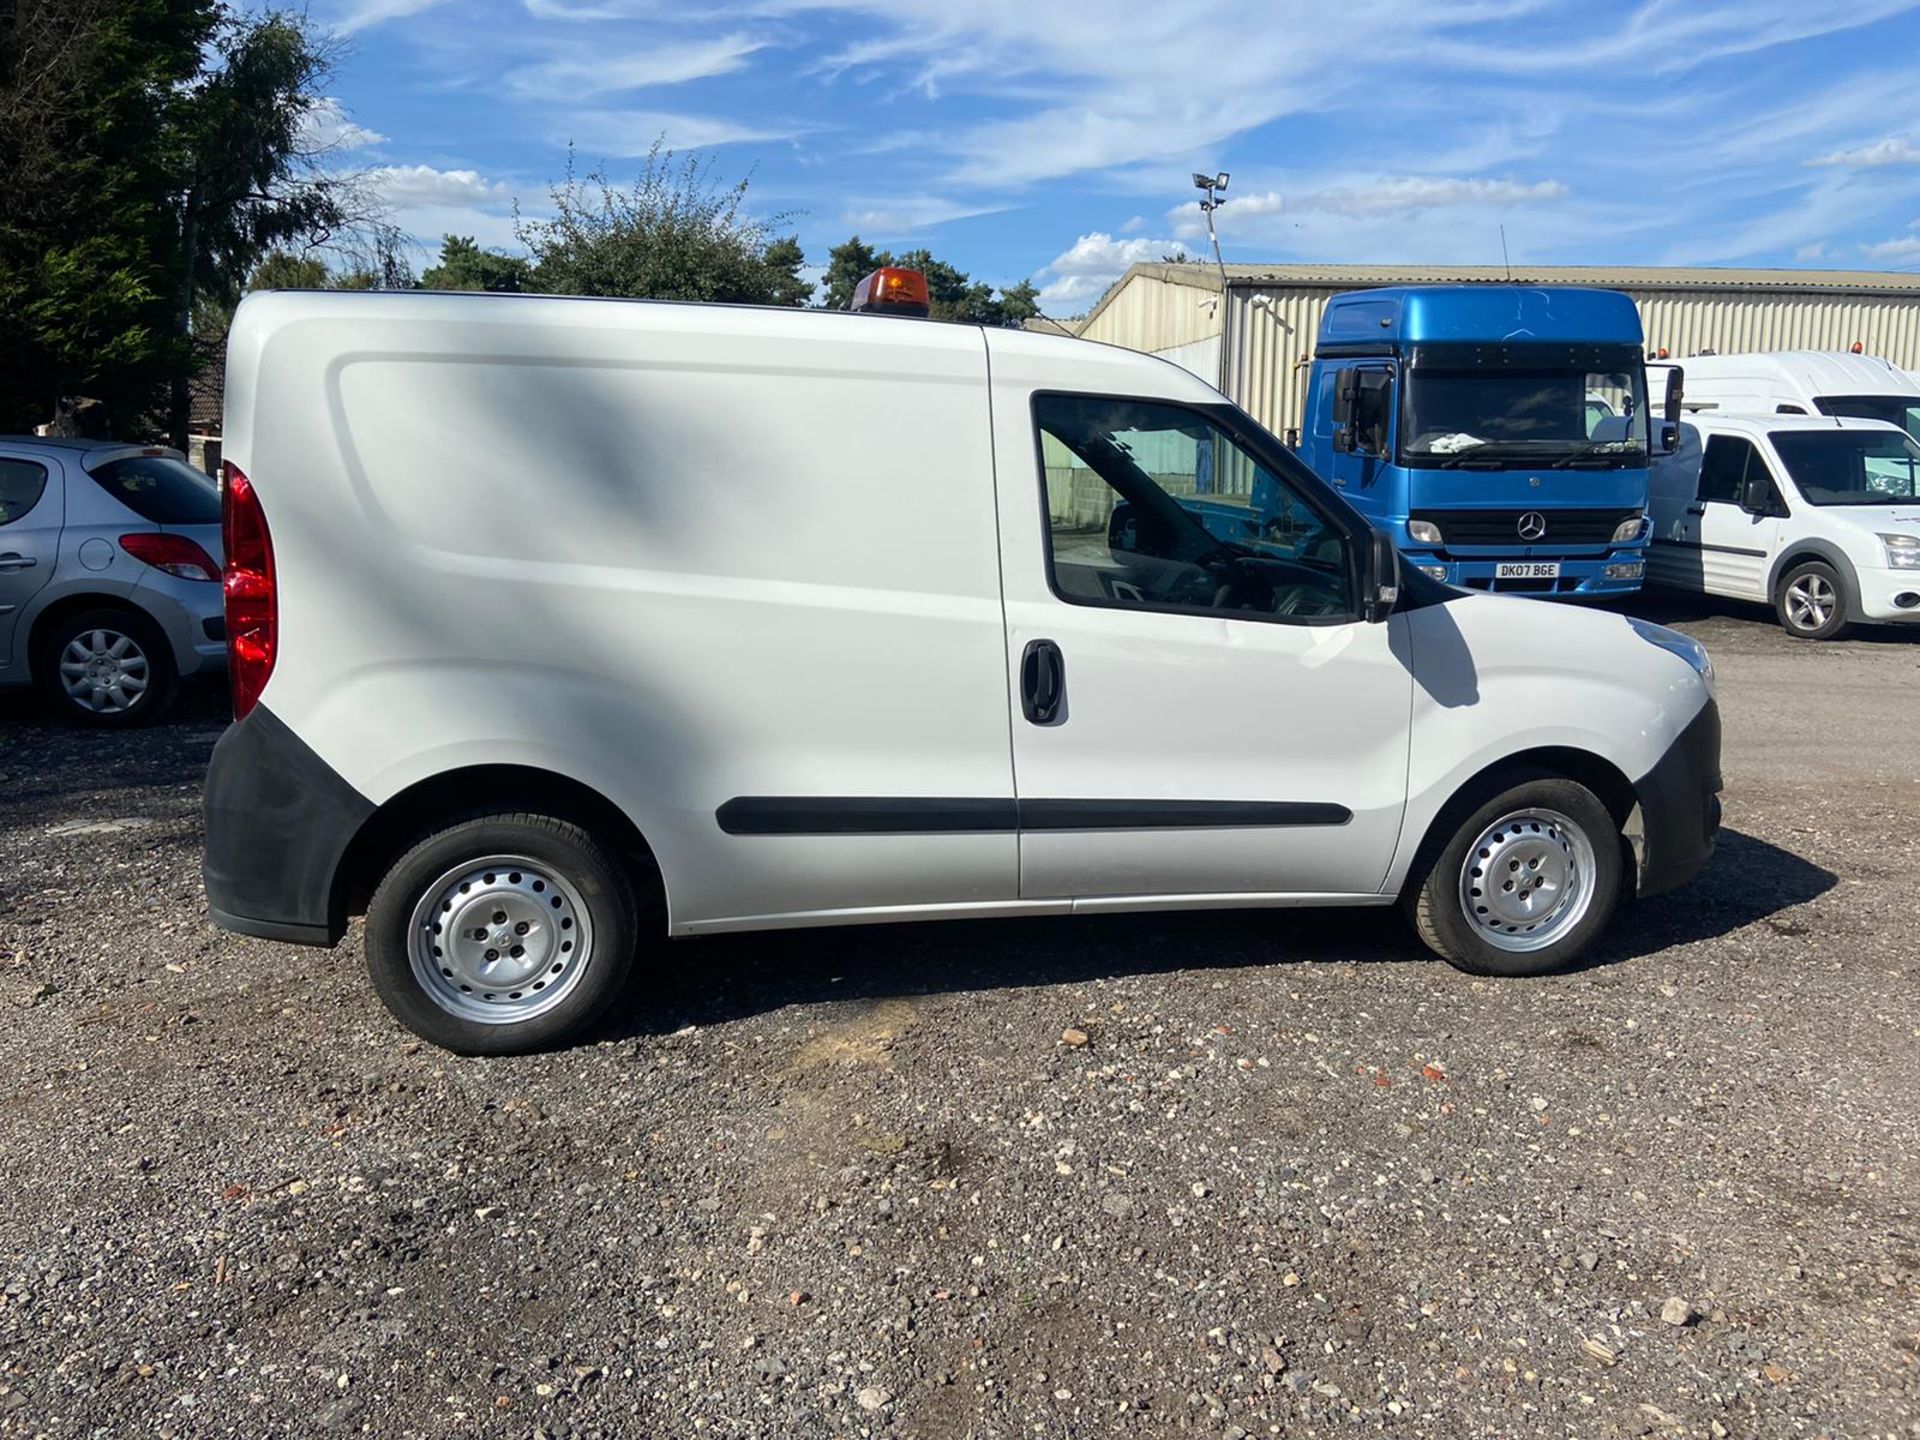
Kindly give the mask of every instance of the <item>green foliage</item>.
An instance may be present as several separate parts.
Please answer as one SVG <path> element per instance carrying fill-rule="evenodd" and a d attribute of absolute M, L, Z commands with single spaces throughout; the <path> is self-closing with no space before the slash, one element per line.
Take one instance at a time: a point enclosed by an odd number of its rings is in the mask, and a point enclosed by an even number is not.
<path fill-rule="evenodd" d="M 921 271 L 928 279 L 931 318 L 1002 327 L 1016 327 L 1039 313 L 1036 288 L 1027 279 L 997 292 L 985 282 L 977 282 L 922 247 L 896 255 L 867 245 L 857 235 L 831 250 L 825 279 L 825 308 L 844 309 L 850 305 L 858 281 L 877 267 L 896 266 Z"/>
<path fill-rule="evenodd" d="M 245 288 L 249 291 L 280 289 L 327 289 L 331 282 L 330 272 L 324 261 L 312 256 L 298 256 L 283 250 L 272 250 L 263 257 L 248 277 Z"/>
<path fill-rule="evenodd" d="M 472 237 L 445 235 L 443 239 L 439 263 L 421 273 L 420 284 L 425 289 L 467 291 L 520 292 L 530 289 L 530 261 L 480 248 Z"/>
<path fill-rule="evenodd" d="M 533 258 L 532 286 L 547 293 L 763 304 L 803 304 L 808 291 L 798 272 L 804 260 L 797 241 L 776 235 L 787 217 L 756 218 L 746 212 L 747 180 L 724 185 L 713 178 L 712 162 L 693 155 L 678 159 L 657 141 L 630 190 L 615 189 L 602 169 L 577 177 L 570 150 L 564 181 L 551 189 L 552 220 L 516 220 L 516 233 Z"/>
<path fill-rule="evenodd" d="M 237 11 L 215 0 L 12 0 L 0 4 L 0 293 L 0 430 L 26 428 L 49 419 L 58 396 L 84 394 L 104 400 L 118 432 L 133 436 L 156 429 L 170 404 L 179 430 L 184 428 L 185 382 L 198 361 L 193 317 L 231 305 L 258 259 L 276 245 L 329 228 L 341 215 L 328 182 L 313 172 L 301 152 L 300 127 L 325 75 L 326 59 L 300 16 Z"/>

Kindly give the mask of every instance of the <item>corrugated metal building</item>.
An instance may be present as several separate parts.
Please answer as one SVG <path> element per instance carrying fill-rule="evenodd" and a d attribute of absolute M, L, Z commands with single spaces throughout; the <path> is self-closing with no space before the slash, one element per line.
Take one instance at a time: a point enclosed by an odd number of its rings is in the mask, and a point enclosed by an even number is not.
<path fill-rule="evenodd" d="M 1082 337 L 1164 355 L 1218 386 L 1270 429 L 1283 435 L 1300 425 L 1307 370 L 1324 305 L 1335 292 L 1385 285 L 1468 282 L 1507 283 L 1510 273 L 1502 266 L 1228 265 L 1224 306 L 1220 270 L 1208 263 L 1134 265 L 1077 327 Z M 1698 352 L 1797 349 L 1845 350 L 1856 343 L 1908 370 L 1920 370 L 1920 275 L 1827 270 L 1583 267 L 1513 267 L 1510 278 L 1517 283 L 1590 285 L 1625 291 L 1639 306 L 1650 353 L 1664 346 L 1676 360 Z"/>

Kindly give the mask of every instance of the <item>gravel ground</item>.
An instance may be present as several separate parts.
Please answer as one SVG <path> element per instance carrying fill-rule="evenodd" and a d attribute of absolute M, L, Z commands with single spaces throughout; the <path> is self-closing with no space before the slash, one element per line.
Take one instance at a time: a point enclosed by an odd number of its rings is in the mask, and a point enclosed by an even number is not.
<path fill-rule="evenodd" d="M 198 789 L 225 697 L 200 686 L 167 727 L 118 736 L 58 729 L 29 698 L 0 699 L 0 1010 L 9 1029 L 0 1147 L 0 1434 L 507 1436 L 1851 1436 L 1920 1434 L 1920 1018 L 1915 888 L 1920 636 L 1796 645 L 1755 615 L 1706 609 L 1670 615 L 1710 644 L 1723 676 L 1728 829 L 1712 870 L 1687 892 L 1630 910 L 1585 970 L 1543 982 L 1480 982 L 1429 960 L 1390 915 L 1248 914 L 999 922 L 685 941 L 596 1043 L 532 1059 L 458 1060 L 411 1041 L 377 1007 L 352 938 L 335 954 L 248 941 L 210 928 L 198 879 Z"/>

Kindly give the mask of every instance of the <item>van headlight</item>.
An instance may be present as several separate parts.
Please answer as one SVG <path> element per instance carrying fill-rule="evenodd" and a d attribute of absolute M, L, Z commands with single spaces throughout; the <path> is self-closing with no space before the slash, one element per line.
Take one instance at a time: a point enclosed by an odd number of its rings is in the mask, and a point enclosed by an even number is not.
<path fill-rule="evenodd" d="M 1646 522 L 1646 516 L 1642 512 L 1620 522 L 1613 533 L 1611 543 L 1617 544 L 1631 542 L 1639 539 Z"/>
<path fill-rule="evenodd" d="M 1666 627 L 1629 617 L 1627 622 L 1642 639 L 1686 661 L 1701 678 L 1711 696 L 1715 688 L 1715 672 L 1706 648 L 1692 637 Z"/>
<path fill-rule="evenodd" d="M 1889 567 L 1897 569 L 1920 569 L 1920 539 L 1910 534 L 1890 534 L 1882 533 L 1877 536 L 1883 546 Z"/>

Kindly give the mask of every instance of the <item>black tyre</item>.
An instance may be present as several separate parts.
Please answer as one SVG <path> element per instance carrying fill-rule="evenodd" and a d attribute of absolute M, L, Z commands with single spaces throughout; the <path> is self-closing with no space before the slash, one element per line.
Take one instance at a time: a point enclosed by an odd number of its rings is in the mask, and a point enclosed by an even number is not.
<path fill-rule="evenodd" d="M 145 615 L 129 608 L 105 606 L 69 614 L 52 623 L 37 639 L 33 668 L 35 678 L 63 718 L 96 727 L 121 728 L 149 723 L 160 718 L 171 705 L 178 687 L 178 674 L 169 643 L 160 628 Z"/>
<path fill-rule="evenodd" d="M 1855 604 L 1844 578 L 1829 564 L 1819 561 L 1803 561 L 1790 567 L 1781 579 L 1775 599 L 1776 614 L 1782 626 L 1791 637 L 1814 640 L 1833 640 L 1843 638 L 1853 627 L 1848 617 Z"/>
<path fill-rule="evenodd" d="M 586 831 L 565 819 L 517 812 L 467 818 L 419 839 L 388 871 L 369 903 L 365 927 L 366 958 L 374 986 L 391 1013 L 412 1032 L 448 1050 L 467 1055 L 517 1054 L 547 1048 L 580 1036 L 619 994 L 631 970 L 638 929 L 633 885 L 625 867 Z"/>
<path fill-rule="evenodd" d="M 1454 966 L 1470 973 L 1499 976 L 1551 974 L 1573 963 L 1607 924 L 1617 906 L 1622 880 L 1621 833 L 1604 804 L 1588 788 L 1565 778 L 1541 775 L 1522 779 L 1479 803 L 1469 800 L 1450 809 L 1436 833 L 1447 837 L 1406 900 L 1411 919 L 1424 944 Z"/>

